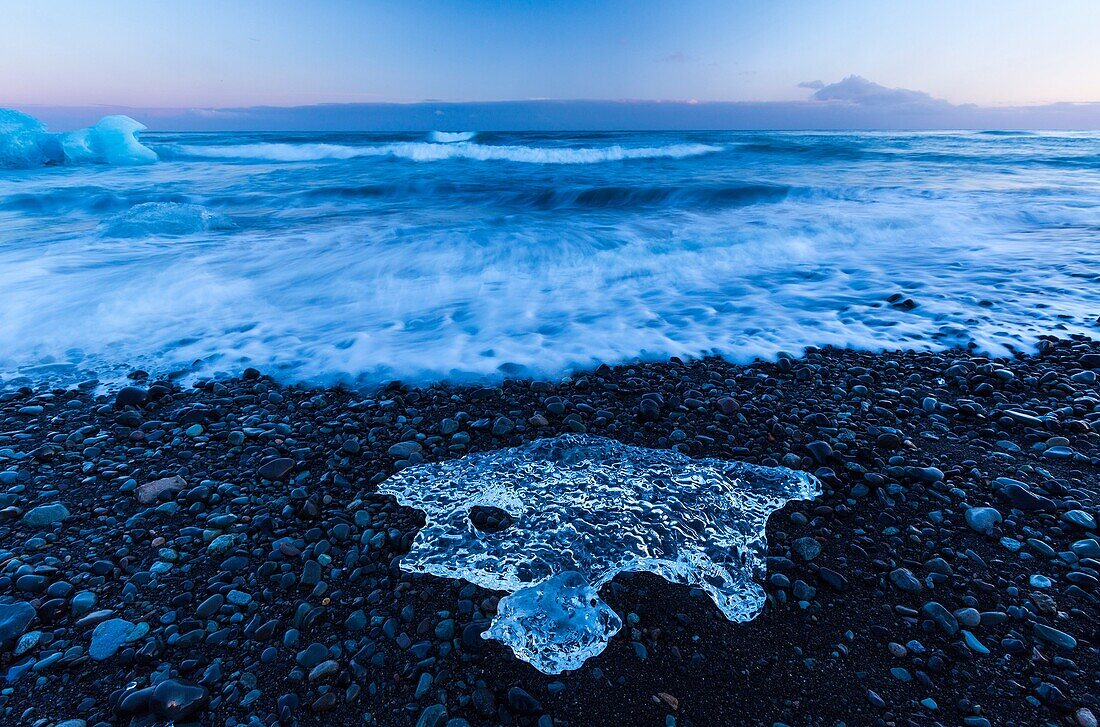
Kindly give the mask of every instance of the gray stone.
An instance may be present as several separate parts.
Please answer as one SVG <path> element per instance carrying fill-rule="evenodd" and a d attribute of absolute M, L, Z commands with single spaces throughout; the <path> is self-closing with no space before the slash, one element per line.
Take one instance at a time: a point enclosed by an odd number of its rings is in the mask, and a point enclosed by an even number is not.
<path fill-rule="evenodd" d="M 919 580 L 914 576 L 912 572 L 905 568 L 897 568 L 890 572 L 889 577 L 896 587 L 906 592 L 913 593 L 917 593 L 922 590 L 922 586 Z"/>
<path fill-rule="evenodd" d="M 24 633 L 27 627 L 36 615 L 36 611 L 31 604 L 24 602 L 17 602 L 9 604 L 0 604 L 0 648 L 4 648 Z"/>
<path fill-rule="evenodd" d="M 390 455 L 401 458 L 407 458 L 420 451 L 422 447 L 419 442 L 413 441 L 404 441 L 393 445 L 387 450 Z"/>
<path fill-rule="evenodd" d="M 128 641 L 135 630 L 135 624 L 124 619 L 118 618 L 112 618 L 98 624 L 93 632 L 88 654 L 94 659 L 100 661 L 110 658 Z"/>
<path fill-rule="evenodd" d="M 822 546 L 816 539 L 808 537 L 803 537 L 795 540 L 791 546 L 792 550 L 804 560 L 809 561 L 817 557 L 821 552 Z"/>
<path fill-rule="evenodd" d="M 808 443 L 806 446 L 812 457 L 820 464 L 825 464 L 833 451 L 831 445 L 827 442 L 819 440 Z"/>
<path fill-rule="evenodd" d="M 1064 512 L 1061 516 L 1061 520 L 1070 523 L 1087 530 L 1094 530 L 1097 526 L 1095 517 L 1089 513 L 1079 509 L 1075 509 Z"/>
<path fill-rule="evenodd" d="M 186 482 L 179 476 L 164 478 L 140 485 L 135 491 L 135 495 L 139 503 L 147 505 L 152 504 L 158 501 L 163 493 L 174 493 L 186 488 Z"/>
<path fill-rule="evenodd" d="M 921 609 L 923 613 L 941 629 L 946 634 L 951 636 L 958 632 L 959 628 L 958 622 L 954 615 L 943 606 L 937 602 L 932 601 L 924 604 Z"/>
<path fill-rule="evenodd" d="M 1066 650 L 1073 650 L 1077 643 L 1074 637 L 1064 632 L 1049 626 L 1039 623 L 1035 623 L 1034 628 L 1036 635 L 1048 642 Z"/>
<path fill-rule="evenodd" d="M 63 504 L 59 503 L 52 503 L 54 504 L 42 505 L 34 508 L 25 513 L 22 519 L 25 524 L 34 527 L 44 527 L 63 520 L 69 516 L 69 512 Z"/>
<path fill-rule="evenodd" d="M 989 507 L 972 507 L 965 512 L 965 520 L 970 527 L 977 532 L 987 535 L 992 535 L 995 526 L 1002 521 L 1002 516 L 996 509 Z"/>

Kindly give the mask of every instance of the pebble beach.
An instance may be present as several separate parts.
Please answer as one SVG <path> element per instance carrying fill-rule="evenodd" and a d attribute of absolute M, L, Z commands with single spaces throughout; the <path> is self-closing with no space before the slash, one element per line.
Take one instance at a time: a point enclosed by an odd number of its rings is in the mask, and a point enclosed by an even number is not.
<path fill-rule="evenodd" d="M 1100 533 L 1097 529 L 1100 452 L 1100 343 L 1083 337 L 1043 338 L 1036 354 L 990 359 L 966 350 L 873 353 L 814 347 L 801 356 L 737 366 L 720 358 L 606 366 L 555 381 L 509 379 L 495 386 L 389 384 L 377 390 L 285 386 L 258 371 L 187 384 L 133 370 L 127 387 L 22 388 L 0 393 L 0 723 L 17 725 L 203 724 L 208 725 L 636 725 L 1095 725 L 1100 711 Z M 701 592 L 646 574 L 621 574 L 599 592 L 625 622 L 604 653 L 561 675 L 542 675 L 497 642 L 481 639 L 501 595 L 464 582 L 407 574 L 399 567 L 423 516 L 374 492 L 381 481 L 410 464 L 439 461 L 567 433 L 589 433 L 636 445 L 812 472 L 825 486 L 820 498 L 790 503 L 768 521 L 764 611 L 750 623 L 730 623 Z"/>

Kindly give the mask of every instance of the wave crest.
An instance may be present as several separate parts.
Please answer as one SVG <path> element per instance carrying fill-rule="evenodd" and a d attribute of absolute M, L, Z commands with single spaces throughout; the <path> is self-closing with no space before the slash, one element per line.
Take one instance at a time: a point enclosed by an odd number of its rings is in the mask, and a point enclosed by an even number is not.
<path fill-rule="evenodd" d="M 429 142 L 440 143 L 451 143 L 471 141 L 476 137 L 476 132 L 453 132 L 433 131 L 428 136 Z"/>
<path fill-rule="evenodd" d="M 369 146 L 356 146 L 333 144 L 260 143 L 228 146 L 181 145 L 175 150 L 187 156 L 203 158 L 246 159 L 280 162 L 297 162 L 343 160 L 364 157 L 394 157 L 421 162 L 467 159 L 479 161 L 505 161 L 534 164 L 586 164 L 635 159 L 691 157 L 721 151 L 723 147 L 694 143 L 687 143 L 656 147 L 625 147 L 620 145 L 584 148 L 565 148 L 489 145 L 458 141 L 451 143 L 406 142 Z"/>

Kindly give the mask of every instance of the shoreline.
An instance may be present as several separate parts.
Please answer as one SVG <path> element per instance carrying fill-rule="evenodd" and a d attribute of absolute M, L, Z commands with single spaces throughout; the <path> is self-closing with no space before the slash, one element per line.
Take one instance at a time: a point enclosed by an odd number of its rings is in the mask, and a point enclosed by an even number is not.
<path fill-rule="evenodd" d="M 72 390 L 0 392 L 0 676 L 0 722 L 84 720 L 89 725 L 171 715 L 203 724 L 422 724 L 638 725 L 782 724 L 1087 724 L 1100 714 L 1100 586 L 1100 483 L 1100 341 L 1044 338 L 1037 354 L 993 360 L 960 350 L 870 352 L 811 348 L 803 356 L 738 366 L 717 358 L 600 367 L 556 382 L 506 380 L 495 386 L 387 386 L 370 395 L 349 388 L 282 386 L 256 372 L 183 389 L 150 379 L 109 395 Z M 620 575 L 600 592 L 625 622 L 604 653 L 561 676 L 545 676 L 479 635 L 496 607 L 496 595 L 468 584 L 399 572 L 397 564 L 422 520 L 371 491 L 406 461 L 435 461 L 580 431 L 637 445 L 816 472 L 826 489 L 815 501 L 793 501 L 769 519 L 765 610 L 750 623 L 729 623 L 705 596 L 648 574 Z"/>

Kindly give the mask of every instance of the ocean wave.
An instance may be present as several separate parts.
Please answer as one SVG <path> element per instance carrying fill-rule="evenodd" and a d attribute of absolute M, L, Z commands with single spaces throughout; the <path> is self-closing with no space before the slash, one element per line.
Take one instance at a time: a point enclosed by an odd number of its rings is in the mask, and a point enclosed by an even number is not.
<path fill-rule="evenodd" d="M 446 180 L 434 180 L 429 182 L 407 183 L 378 183 L 348 186 L 344 185 L 314 188 L 302 193 L 309 200 L 337 200 L 408 199 L 435 200 L 447 199 L 460 204 L 488 204 L 511 209 L 555 210 L 572 209 L 607 209 L 624 210 L 666 207 L 679 208 L 717 209 L 780 201 L 787 198 L 793 189 L 786 185 L 752 184 L 641 186 L 578 186 L 570 187 L 548 186 L 519 190 L 493 185 L 459 184 Z"/>
<path fill-rule="evenodd" d="M 1002 130 L 992 129 L 975 132 L 977 135 L 988 136 L 1014 137 L 1015 136 L 1036 136 L 1035 132 L 1019 130 Z"/>
<path fill-rule="evenodd" d="M 770 138 L 765 140 L 745 142 L 737 146 L 737 150 L 741 152 L 764 154 L 797 155 L 803 158 L 830 159 L 862 159 L 866 153 L 864 147 L 858 144 L 835 141 L 826 141 L 819 139 L 807 141 L 800 141 L 778 138 Z"/>
<path fill-rule="evenodd" d="M 363 157 L 393 157 L 421 162 L 467 159 L 479 161 L 505 161 L 534 164 L 585 164 L 651 158 L 686 158 L 720 151 L 723 147 L 694 143 L 675 144 L 657 147 L 629 147 L 618 145 L 595 148 L 559 148 L 477 144 L 472 142 L 435 143 L 421 142 L 406 142 L 369 146 L 327 144 L 302 144 L 268 143 L 222 146 L 179 145 L 174 149 L 175 153 L 198 158 L 233 159 L 284 162 L 300 162 L 353 159 Z"/>
<path fill-rule="evenodd" d="M 424 134 L 152 134 L 142 137 L 167 163 L 140 168 L 99 165 L 0 175 L 0 287 L 5 293 L 0 339 L 0 389 L 17 381 L 123 380 L 128 367 L 214 377 L 252 366 L 291 381 L 376 383 L 389 378 L 423 382 L 508 375 L 549 376 L 598 364 L 716 353 L 741 361 L 821 345 L 922 348 L 972 344 L 994 357 L 1028 349 L 1041 333 L 1095 333 L 1100 219 L 1100 134 L 1043 135 L 999 140 L 966 132 L 946 134 L 684 133 L 589 134 L 482 132 L 475 141 L 431 144 Z M 663 150 L 695 144 L 726 149 L 680 161 L 566 165 L 464 162 L 471 149 L 607 155 L 607 148 Z M 312 163 L 292 164 L 235 158 L 242 150 L 295 150 Z M 415 148 L 455 159 L 432 166 L 387 153 Z M 169 155 L 180 144 L 214 151 L 227 158 Z M 374 155 L 361 161 L 318 161 L 317 150 L 347 156 Z M 890 305 L 895 294 L 914 301 L 911 308 Z M 769 152 L 743 151 L 746 142 Z"/>
<path fill-rule="evenodd" d="M 159 193 L 144 189 L 114 190 L 96 186 L 82 185 L 34 192 L 20 192 L 0 198 L 0 211 L 12 211 L 30 214 L 49 214 L 81 212 L 91 214 L 115 213 L 145 202 L 176 203 L 186 203 L 190 201 L 187 195 L 169 192 Z"/>
<path fill-rule="evenodd" d="M 548 189 L 514 195 L 513 200 L 538 209 L 590 208 L 595 209 L 622 209 L 660 207 L 693 207 L 712 208 L 733 207 L 785 199 L 792 189 L 784 185 L 748 184 L 744 185 L 664 187 L 596 187 L 560 190 Z"/>
<path fill-rule="evenodd" d="M 0 168 L 30 168 L 53 165 L 88 164 L 131 165 L 155 163 L 158 159 L 157 154 L 138 140 L 137 134 L 147 128 L 128 116 L 120 115 L 106 116 L 93 126 L 64 133 L 49 133 L 42 122 L 29 115 L 9 109 L 0 109 Z"/>
<path fill-rule="evenodd" d="M 429 141 L 436 143 L 448 143 L 465 142 L 473 140 L 476 136 L 476 132 L 454 132 L 432 131 L 428 136 Z"/>
<path fill-rule="evenodd" d="M 112 237 L 179 236 L 201 232 L 234 229 L 238 226 L 225 216 L 199 205 L 182 203 L 165 203 L 153 202 L 135 205 L 131 209 L 106 223 L 105 234 Z"/>

